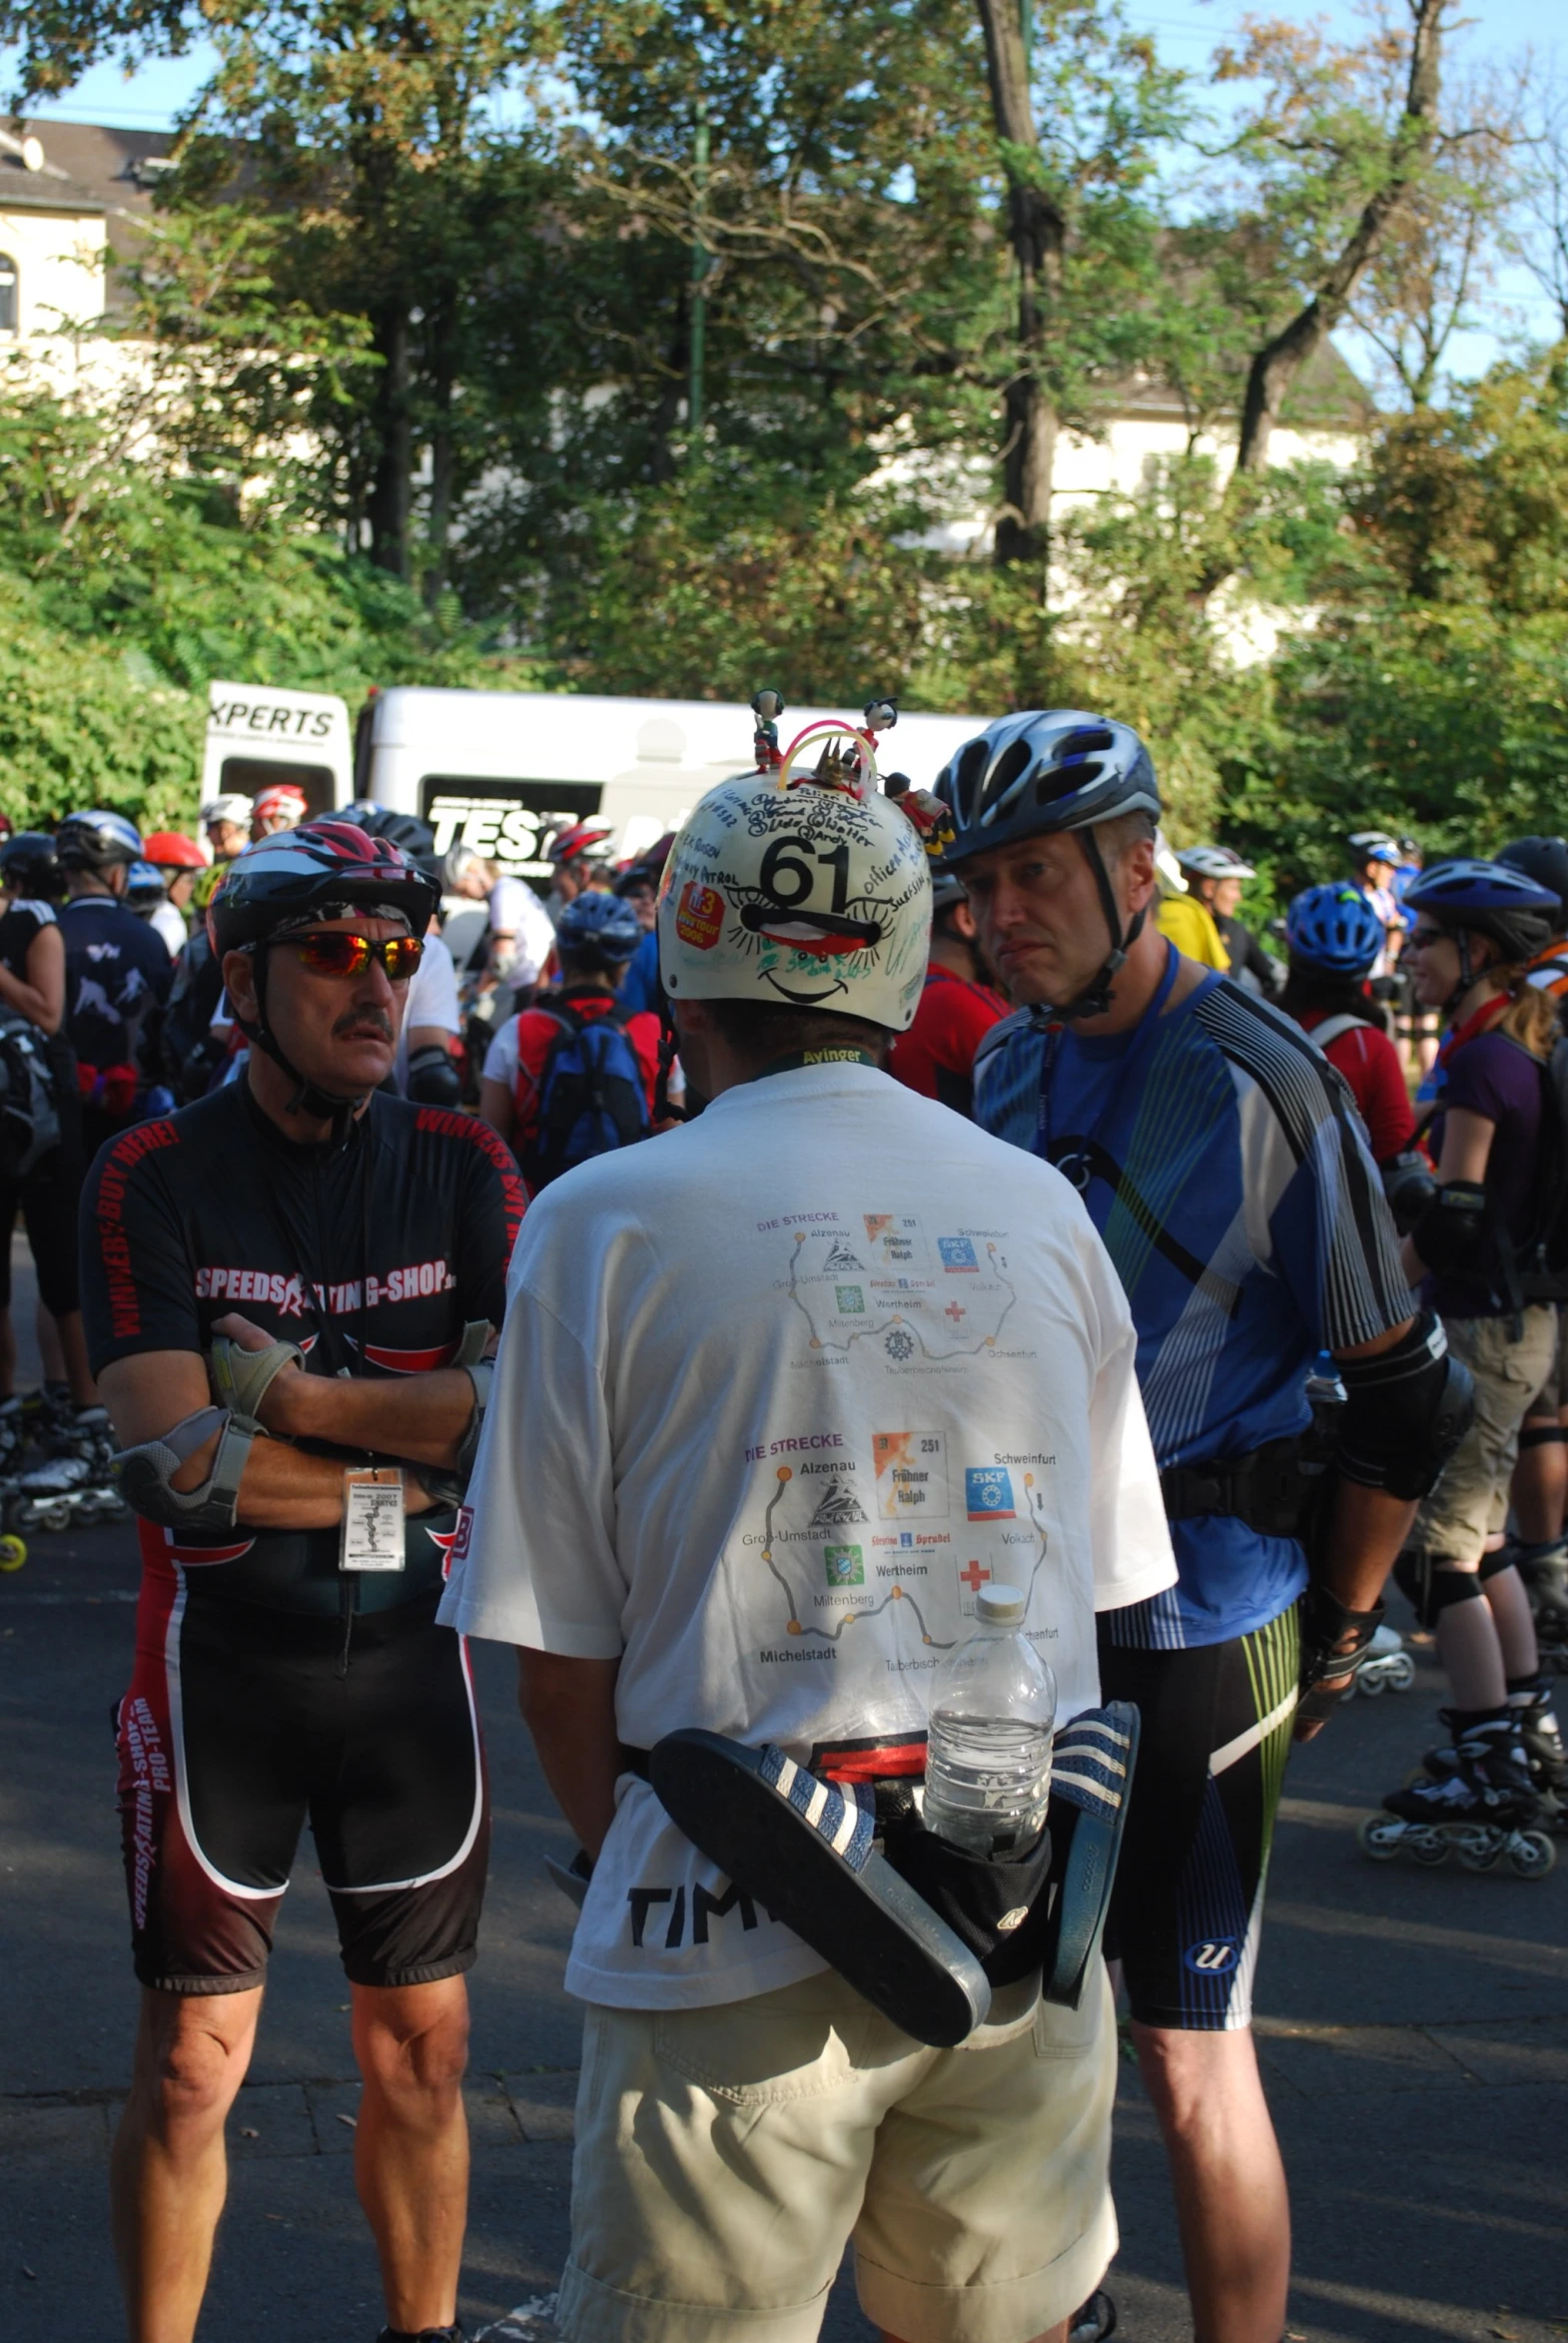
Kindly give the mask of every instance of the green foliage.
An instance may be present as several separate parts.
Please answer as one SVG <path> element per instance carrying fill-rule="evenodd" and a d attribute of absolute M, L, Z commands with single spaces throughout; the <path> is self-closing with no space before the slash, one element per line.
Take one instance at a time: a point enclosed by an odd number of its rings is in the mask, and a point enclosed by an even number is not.
<path fill-rule="evenodd" d="M 45 399 L 13 393 L 0 401 L 0 752 L 6 775 L 5 807 L 17 824 L 88 803 L 117 805 L 154 823 L 191 824 L 205 737 L 206 685 L 213 676 L 336 691 L 357 702 L 372 681 L 468 682 L 482 671 L 478 643 L 452 611 L 429 617 L 407 587 L 271 509 L 243 519 L 221 481 L 164 475 L 155 464 L 106 460 L 104 426 Z"/>

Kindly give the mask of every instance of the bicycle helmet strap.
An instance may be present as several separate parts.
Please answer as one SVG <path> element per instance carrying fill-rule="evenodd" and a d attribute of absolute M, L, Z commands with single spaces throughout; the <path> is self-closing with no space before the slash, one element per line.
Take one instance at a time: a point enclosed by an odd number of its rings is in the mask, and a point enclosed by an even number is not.
<path fill-rule="evenodd" d="M 1121 915 L 1107 866 L 1092 825 L 1076 832 L 1094 877 L 1111 942 L 1111 951 L 1088 987 L 1069 1004 L 1052 1004 L 1047 1013 L 1053 1021 L 1074 1021 L 1108 1013 L 1115 980 L 1126 963 L 1127 955 L 1145 927 L 1148 906 L 1134 914 L 1124 933 Z"/>

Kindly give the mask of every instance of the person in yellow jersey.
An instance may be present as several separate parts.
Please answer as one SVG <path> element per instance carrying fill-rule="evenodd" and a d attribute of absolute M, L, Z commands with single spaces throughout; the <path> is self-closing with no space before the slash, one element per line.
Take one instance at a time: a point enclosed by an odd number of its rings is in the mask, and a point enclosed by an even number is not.
<path fill-rule="evenodd" d="M 1229 972 L 1230 958 L 1211 911 L 1189 884 L 1163 833 L 1157 837 L 1156 864 L 1160 898 L 1156 919 L 1158 929 L 1183 957 L 1222 973 Z"/>

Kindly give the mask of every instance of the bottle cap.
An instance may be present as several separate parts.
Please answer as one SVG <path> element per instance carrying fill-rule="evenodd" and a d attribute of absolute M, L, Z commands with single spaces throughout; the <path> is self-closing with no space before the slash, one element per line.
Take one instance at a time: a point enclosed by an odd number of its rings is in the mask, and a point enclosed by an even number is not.
<path fill-rule="evenodd" d="M 991 1584 L 980 1589 L 976 1601 L 976 1617 L 983 1624 L 1021 1626 L 1026 1612 L 1026 1597 L 1022 1590 L 1006 1584 Z"/>

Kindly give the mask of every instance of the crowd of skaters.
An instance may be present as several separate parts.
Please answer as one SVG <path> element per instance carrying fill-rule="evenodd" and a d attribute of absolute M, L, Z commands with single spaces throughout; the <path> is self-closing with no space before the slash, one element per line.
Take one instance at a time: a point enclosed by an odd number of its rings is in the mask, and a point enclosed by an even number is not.
<path fill-rule="evenodd" d="M 1439 1326 L 1474 1387 L 1473 1416 L 1424 1490 L 1365 1483 L 1404 1509 L 1389 1562 L 1437 1645 L 1454 1697 L 1423 1782 L 1384 1803 L 1410 1826 L 1558 1824 L 1565 1770 L 1536 1628 L 1564 1641 L 1563 1511 L 1568 1488 L 1568 1376 L 1559 1306 L 1521 1278 L 1520 1263 L 1547 1244 L 1541 1184 L 1564 1162 L 1552 1070 L 1568 988 L 1568 844 L 1524 838 L 1490 859 L 1449 857 L 1425 871 L 1416 842 L 1373 831 L 1346 840 L 1345 875 L 1305 889 L 1261 936 L 1239 917 L 1252 869 L 1226 846 L 1166 847 L 1155 786 L 1131 756 L 1105 824 L 1135 823 L 1115 855 L 1083 847 L 1114 948 L 1082 990 L 1115 1006 L 1126 965 L 1149 972 L 1128 1058 L 1096 1066 L 1090 1028 L 1051 1017 L 1060 996 L 1030 965 L 1064 957 L 1051 912 L 998 908 L 1063 884 L 1060 873 L 1001 866 L 952 785 L 959 838 L 931 871 L 928 966 L 908 1020 L 885 1018 L 885 1071 L 912 1093 L 1064 1169 L 1092 1208 L 1099 1169 L 1076 1124 L 1111 1133 L 1159 1020 L 1211 998 L 1217 978 L 1310 1038 L 1346 1087 L 1318 1112 L 1345 1115 L 1394 1205 L 1403 1251 L 1366 1257 L 1362 1313 L 1332 1317 L 1326 1261 L 1305 1274 L 1300 1319 L 1351 1382 L 1366 1350 L 1398 1356 L 1412 1326 Z M 567 1172 L 682 1123 L 736 1090 L 760 1045 L 680 1020 L 674 1051 L 656 911 L 675 837 L 617 865 L 603 824 L 571 824 L 550 841 L 546 897 L 459 846 L 440 859 L 422 822 L 360 805 L 347 818 L 426 880 L 421 950 L 399 997 L 394 1050 L 376 1087 L 417 1106 L 474 1114 L 537 1200 Z M 0 1004 L 37 1033 L 56 1093 L 58 1136 L 9 1184 L 38 1261 L 47 1420 L 72 1435 L 105 1423 L 77 1287 L 75 1216 L 86 1165 L 122 1132 L 245 1083 L 257 1049 L 257 1010 L 237 1013 L 208 911 L 250 849 L 312 827 L 303 793 L 288 786 L 203 807 L 204 843 L 94 810 L 0 846 Z M 1269 2343 L 1282 2321 L 1282 2184 L 1250 2057 L 1246 2014 L 1256 1928 L 1242 1922 L 1227 1989 L 1195 2010 L 1167 1981 L 1170 1947 L 1141 1948 L 1125 1908 L 1110 1935 L 1131 1979 L 1136 2037 L 1172 2159 L 1198 2334 L 1221 2343 Z M 1162 1649 L 1162 1619 L 1192 1660 L 1203 1642 L 1179 1633 L 1176 1579 L 1142 1597 L 1155 1624 L 1129 1641 L 1119 1681 L 1155 1715 L 1175 1676 Z M 447 2279 L 421 2290 L 379 2226 L 393 2338 L 456 2335 Z M 1225 1640 L 1295 1677 L 1277 1631 L 1300 1593 Z M 579 2285 L 568 2333 L 617 2333 L 603 2277 Z M 1149 1389 L 1138 1291 L 1131 1309 L 1168 1512 L 1184 1515 Z M 526 1643 L 493 1620 L 481 1560 L 454 1624 Z M 1115 2309 L 1097 2289 L 1066 2322 L 1083 2341 L 1110 2333 Z M 592 1222 L 570 1218 L 571 1185 L 536 1226 L 592 1241 Z M 550 1771 L 550 1686 L 535 1681 L 530 1721 Z M 176 2334 L 145 2301 L 131 2322 L 139 2343 Z M 1260 1905 L 1267 1819 L 1242 1858 Z M 1214 1044 L 1238 1066 L 1256 1044 L 1249 1032 Z M 1066 820 L 1037 831 L 1057 842 L 1101 833 Z M 1223 2109 L 1229 2140 L 1216 2144 L 1196 2108 Z M 1050 718 L 1037 716 L 1031 752 L 1050 762 Z M 1070 1147 L 1046 1107 L 1072 1100 Z M 795 1075 L 758 1091 L 772 1108 Z M 1343 1620 L 1372 1615 L 1340 1593 Z M 699 2331 L 728 2332 L 711 2305 Z M 1318 1667 L 1338 1698 L 1349 1677 Z"/>

